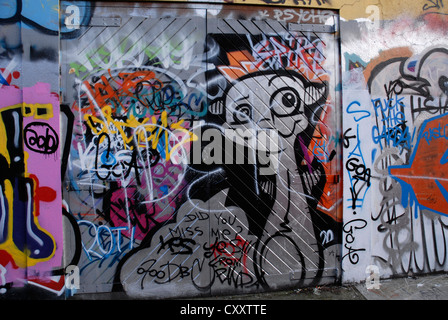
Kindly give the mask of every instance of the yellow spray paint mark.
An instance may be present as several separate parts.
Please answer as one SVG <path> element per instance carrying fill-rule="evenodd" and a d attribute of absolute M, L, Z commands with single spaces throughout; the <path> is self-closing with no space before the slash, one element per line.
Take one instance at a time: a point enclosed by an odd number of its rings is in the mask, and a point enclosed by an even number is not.
<path fill-rule="evenodd" d="M 150 118 L 146 118 L 140 121 L 132 115 L 126 120 L 112 118 L 112 107 L 108 105 L 102 108 L 102 116 L 98 117 L 87 114 L 84 115 L 84 120 L 88 126 L 95 135 L 101 135 L 102 133 L 119 135 L 123 143 L 123 147 L 131 150 L 135 147 L 130 143 L 136 138 L 135 144 L 140 147 L 147 147 L 149 143 L 152 149 L 157 149 L 161 139 L 164 139 L 165 156 L 165 160 L 170 160 L 172 154 L 181 146 L 189 142 L 198 140 L 198 137 L 192 132 L 183 127 L 184 119 L 168 124 L 168 113 L 164 110 L 159 117 L 153 116 Z M 184 138 L 173 146 L 170 146 L 169 140 L 169 136 L 174 131 L 180 133 L 188 138 Z M 133 133 L 129 134 L 126 131 L 127 128 L 132 128 Z"/>

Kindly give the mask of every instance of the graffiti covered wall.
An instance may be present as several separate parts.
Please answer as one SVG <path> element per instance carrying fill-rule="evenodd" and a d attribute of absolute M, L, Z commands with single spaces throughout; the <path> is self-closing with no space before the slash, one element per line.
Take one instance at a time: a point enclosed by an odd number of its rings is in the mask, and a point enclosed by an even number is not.
<path fill-rule="evenodd" d="M 2 138 L 0 142 L 1 175 L 0 182 L 0 290 L 3 294 L 13 287 L 22 287 L 26 284 L 43 288 L 59 295 L 63 292 L 64 285 L 63 270 L 63 254 L 61 174 L 60 154 L 64 137 L 60 133 L 60 121 L 61 115 L 59 103 L 58 18 L 57 1 L 48 1 L 43 5 L 27 4 L 17 1 L 2 1 L 0 9 L 0 130 Z"/>
<path fill-rule="evenodd" d="M 75 221 L 74 227 L 81 236 L 78 242 L 74 241 L 80 270 L 82 291 L 123 290 L 130 295 L 155 297 L 266 290 L 335 280 L 341 218 L 338 205 L 338 189 L 335 181 L 340 153 L 337 138 L 339 128 L 335 112 L 337 44 L 333 32 L 323 33 L 290 30 L 287 24 L 272 19 L 279 10 L 246 10 L 235 16 L 235 8 L 219 6 L 136 4 L 115 6 L 110 4 L 97 3 L 82 11 L 92 15 L 81 36 L 73 36 L 63 41 L 64 101 L 73 113 L 73 132 L 64 185 L 64 198 Z M 335 22 L 335 14 L 329 10 L 315 20 Z M 95 25 L 100 18 L 107 26 Z"/>
<path fill-rule="evenodd" d="M 122 291 L 133 297 L 173 297 L 262 291 L 335 282 L 365 281 L 372 273 L 382 278 L 447 270 L 447 242 L 446 123 L 448 77 L 446 29 L 446 1 L 358 1 L 349 5 L 343 1 L 247 0 L 209 4 L 136 2 L 44 1 L 3 0 L 0 5 L 0 158 L 4 168 L 0 182 L 0 294 L 28 285 L 57 294 Z"/>
<path fill-rule="evenodd" d="M 443 1 L 419 1 L 411 10 L 404 11 L 397 1 L 397 11 L 394 19 L 381 19 L 385 7 L 372 5 L 370 19 L 341 23 L 344 79 L 343 83 L 344 97 L 344 181 L 344 239 L 343 272 L 345 281 L 358 281 L 366 278 L 374 269 L 377 276 L 385 278 L 396 276 L 447 270 L 446 214 L 446 170 L 444 169 L 447 145 L 445 136 L 447 93 L 446 89 L 447 63 L 447 41 L 443 35 L 446 30 L 446 21 Z"/>

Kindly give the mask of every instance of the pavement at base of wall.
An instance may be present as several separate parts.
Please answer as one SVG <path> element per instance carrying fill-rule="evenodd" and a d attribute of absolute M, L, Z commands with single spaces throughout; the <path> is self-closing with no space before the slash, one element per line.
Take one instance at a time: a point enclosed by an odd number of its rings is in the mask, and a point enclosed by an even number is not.
<path fill-rule="evenodd" d="M 197 298 L 204 300 L 212 299 L 227 300 L 448 300 L 448 273 L 438 273 L 429 275 L 401 277 L 388 279 L 380 279 L 378 285 L 371 288 L 367 288 L 366 282 L 353 284 L 335 285 L 330 285 L 311 287 L 286 291 L 244 295 L 223 296 L 203 298 Z"/>
<path fill-rule="evenodd" d="M 250 301 L 261 300 L 267 301 L 314 300 L 344 300 L 348 301 L 361 300 L 448 300 L 448 272 L 434 274 L 400 277 L 388 279 L 380 279 L 377 288 L 368 289 L 365 282 L 348 284 L 335 284 L 310 287 L 272 292 L 236 295 L 199 297 L 195 298 L 182 298 L 173 300 L 206 301 L 229 301 L 233 300 L 238 301 Z M 0 300 L 54 300 L 56 295 L 49 294 L 34 287 L 11 290 L 10 294 L 0 295 Z M 92 293 L 86 294 L 80 293 L 70 297 L 66 297 L 62 294 L 56 300 L 92 300 L 101 301 L 134 300 L 122 292 L 113 292 L 109 293 Z M 152 300 L 157 303 L 162 300 Z"/>
<path fill-rule="evenodd" d="M 448 273 L 439 273 L 427 275 L 399 277 L 388 279 L 379 279 L 378 287 L 368 288 L 365 282 L 339 285 L 337 284 L 319 286 L 273 292 L 236 295 L 200 297 L 187 299 L 192 301 L 229 300 L 262 300 L 266 301 L 275 300 L 282 300 L 286 301 L 291 300 L 448 300 Z M 122 293 L 103 293 L 101 294 L 83 294 L 75 295 L 68 299 L 75 300 L 133 300 Z"/>

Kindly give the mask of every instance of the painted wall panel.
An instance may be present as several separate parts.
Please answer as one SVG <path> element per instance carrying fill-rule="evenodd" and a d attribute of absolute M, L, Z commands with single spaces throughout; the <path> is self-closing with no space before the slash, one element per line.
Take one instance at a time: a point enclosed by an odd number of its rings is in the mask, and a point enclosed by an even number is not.
<path fill-rule="evenodd" d="M 62 228 L 61 157 L 60 112 L 59 99 L 58 20 L 57 1 L 49 1 L 37 6 L 35 2 L 31 3 L 19 1 L 2 1 L 1 6 L 0 30 L 1 35 L 0 48 L 0 87 L 1 145 L 0 149 L 2 168 L 1 182 L 0 245 L 0 285 L 2 295 L 12 288 L 21 288 L 26 285 L 41 287 L 58 295 L 62 294 L 64 286 L 63 269 L 63 239 Z"/>
<path fill-rule="evenodd" d="M 67 165 L 64 196 L 82 236 L 77 248 L 80 253 L 81 292 L 123 290 L 131 296 L 163 297 L 205 295 L 215 293 L 260 291 L 336 280 L 342 217 L 339 210 L 338 170 L 341 153 L 338 140 L 339 124 L 337 116 L 338 46 L 334 34 L 298 28 L 294 31 L 282 20 L 265 18 L 279 14 L 279 10 L 258 10 L 189 5 L 169 6 L 158 4 L 116 4 L 96 3 L 96 7 L 81 12 L 92 12 L 90 23 L 82 27 L 82 35 L 62 41 L 62 73 L 65 84 L 64 101 L 74 113 L 74 128 L 70 154 Z M 328 11 L 324 21 L 335 25 L 336 15 Z M 96 21 L 103 21 L 106 25 L 96 25 Z"/>
<path fill-rule="evenodd" d="M 446 95 L 444 80 L 446 76 L 446 39 L 442 36 L 444 28 L 441 3 L 421 3 L 420 19 L 411 19 L 410 13 L 394 20 L 384 20 L 374 25 L 369 22 L 348 22 L 341 25 L 343 51 L 345 56 L 344 93 L 344 141 L 355 141 L 351 134 L 358 126 L 356 118 L 364 124 L 364 134 L 360 134 L 358 156 L 363 156 L 365 168 L 356 175 L 363 191 L 356 194 L 359 205 L 356 209 L 347 205 L 344 209 L 344 227 L 358 224 L 358 228 L 343 228 L 346 250 L 343 260 L 344 281 L 363 281 L 369 274 L 370 266 L 376 266 L 379 276 L 384 278 L 419 273 L 426 273 L 446 270 L 446 214 L 443 157 L 446 147 L 443 136 Z M 344 161 L 347 170 L 351 164 L 350 143 Z M 351 183 L 354 177 L 347 171 L 345 175 Z M 370 205 L 363 203 L 365 198 L 370 199 Z M 347 194 L 350 185 L 346 184 L 344 190 Z M 360 103 L 360 94 L 367 97 Z"/>
<path fill-rule="evenodd" d="M 442 1 L 303 1 L 235 0 L 230 3 L 148 2 L 33 1 L 5 0 L 0 3 L 0 154 L 4 168 L 0 182 L 0 294 L 28 285 L 57 295 L 74 293 L 124 291 L 131 296 L 160 297 L 240 293 L 333 282 L 342 276 L 342 282 L 363 281 L 372 273 L 382 278 L 446 270 L 446 133 L 447 76 L 446 4 Z"/>

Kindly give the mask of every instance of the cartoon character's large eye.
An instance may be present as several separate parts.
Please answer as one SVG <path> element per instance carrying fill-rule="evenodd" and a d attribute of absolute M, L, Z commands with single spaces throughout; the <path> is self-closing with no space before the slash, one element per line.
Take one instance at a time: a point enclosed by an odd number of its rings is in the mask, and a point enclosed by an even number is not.
<path fill-rule="evenodd" d="M 236 106 L 234 111 L 233 114 L 233 119 L 235 124 L 244 124 L 249 122 L 252 118 L 252 107 L 248 104 L 241 104 L 237 106 Z"/>
<path fill-rule="evenodd" d="M 301 100 L 299 95 L 297 91 L 293 88 L 282 88 L 278 90 L 272 94 L 270 102 L 271 110 L 277 117 L 282 117 L 289 116 L 300 113 Z"/>

